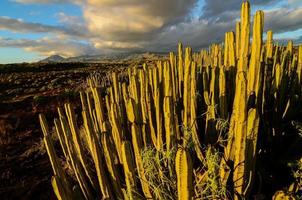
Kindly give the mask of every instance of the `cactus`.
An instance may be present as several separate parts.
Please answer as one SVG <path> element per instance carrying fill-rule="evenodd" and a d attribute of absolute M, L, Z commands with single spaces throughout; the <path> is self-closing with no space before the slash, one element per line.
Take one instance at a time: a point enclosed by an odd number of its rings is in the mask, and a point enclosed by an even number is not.
<path fill-rule="evenodd" d="M 263 70 L 261 68 L 261 62 L 260 60 L 262 45 L 263 25 L 264 15 L 262 11 L 257 11 L 254 19 L 253 38 L 251 57 L 250 66 L 248 72 L 248 89 L 247 87 L 249 98 L 256 98 L 256 107 L 260 109 L 261 106 L 260 103 L 262 99 L 259 93 L 262 81 L 263 74 Z M 245 180 L 253 179 L 255 168 L 255 163 L 257 143 L 258 138 L 259 116 L 258 112 L 256 108 L 250 108 L 252 109 L 246 108 L 250 110 L 248 110 L 247 125 L 246 156 L 245 171 L 246 169 L 245 176 Z M 246 191 L 250 190 L 251 186 L 246 183 L 244 185 Z M 256 97 L 260 96 L 260 98 Z"/>
<path fill-rule="evenodd" d="M 105 159 L 105 163 L 106 163 L 109 174 L 110 174 L 109 177 L 111 181 L 113 186 L 114 194 L 117 198 L 122 198 L 121 184 L 120 177 L 116 166 L 114 162 L 114 153 L 113 148 L 110 142 L 109 137 L 105 134 L 107 133 L 101 133 L 101 142 Z M 108 183 L 107 184 L 108 186 Z"/>
<path fill-rule="evenodd" d="M 220 113 L 220 117 L 224 119 L 227 119 L 228 106 L 226 90 L 226 81 L 225 68 L 223 65 L 219 70 L 219 103 L 220 109 L 219 107 Z"/>
<path fill-rule="evenodd" d="M 241 24 L 240 22 L 236 22 L 236 57 L 238 60 L 240 53 L 240 45 L 241 37 L 240 39 L 241 35 Z"/>
<path fill-rule="evenodd" d="M 173 100 L 173 92 L 171 88 L 171 82 L 172 74 L 170 70 L 170 66 L 168 62 L 165 62 L 164 67 L 164 75 L 165 79 L 164 86 L 164 103 L 163 107 L 164 115 L 165 127 L 166 149 L 168 150 L 175 145 L 176 141 L 176 133 L 174 129 L 174 119 Z"/>
<path fill-rule="evenodd" d="M 192 178 L 193 174 L 192 161 L 189 153 L 188 150 L 184 149 L 179 149 L 177 152 L 175 160 L 175 168 L 177 176 L 177 185 L 178 199 L 181 200 L 189 200 L 193 198 L 193 180 Z"/>
<path fill-rule="evenodd" d="M 270 29 L 267 33 L 267 37 L 266 48 L 267 48 L 266 53 L 266 57 L 270 59 L 273 57 L 273 33 Z"/>
<path fill-rule="evenodd" d="M 73 105 L 69 103 L 65 104 L 65 110 L 58 108 L 59 118 L 54 120 L 55 131 L 58 136 L 61 155 L 56 154 L 45 117 L 41 115 L 40 120 L 47 152 L 53 169 L 52 186 L 58 199 L 177 199 L 249 199 L 253 190 L 256 167 L 257 152 L 265 144 L 271 144 L 280 139 L 284 124 L 297 117 L 302 108 L 299 103 L 302 95 L 302 45 L 297 49 L 291 40 L 287 46 L 274 44 L 272 31 L 268 31 L 266 44 L 263 44 L 264 13 L 258 10 L 254 16 L 252 41 L 250 45 L 250 3 L 246 1 L 242 4 L 241 21 L 236 23 L 236 30 L 225 33 L 224 44 L 212 44 L 207 48 L 194 53 L 190 47 L 183 48 L 182 42 L 178 44 L 178 53 L 171 52 L 168 57 L 122 69 L 111 70 L 103 77 L 91 77 L 87 79 L 88 86 L 85 92 L 80 92 L 82 116 L 76 114 Z M 66 162 L 70 173 L 66 173 L 60 163 L 61 159 Z M 75 181 L 74 192 L 70 189 L 69 178 Z M 262 134 L 259 143 L 259 133 L 260 129 Z M 77 125 L 82 120 L 82 126 Z"/>
<path fill-rule="evenodd" d="M 231 66 L 235 66 L 236 64 L 236 54 L 235 39 L 234 32 L 229 32 L 227 38 L 228 36 L 228 55 L 229 65 Z"/>
<path fill-rule="evenodd" d="M 117 104 L 113 103 L 111 104 L 110 115 L 112 127 L 112 134 L 113 140 L 115 144 L 115 148 L 117 151 L 117 152 L 119 159 L 120 163 L 122 163 L 121 152 L 121 146 L 124 133 L 124 132 L 121 126 L 120 120 L 118 117 L 118 108 Z"/>
<path fill-rule="evenodd" d="M 183 90 L 184 73 L 183 64 L 183 50 L 182 43 L 179 43 L 178 46 L 178 73 L 179 77 L 178 75 L 179 81 L 179 92 L 180 98 L 182 98 Z"/>
<path fill-rule="evenodd" d="M 145 73 L 143 70 L 141 70 L 139 71 L 140 87 L 140 106 L 142 121 L 142 130 L 144 146 L 148 146 L 150 142 L 150 138 L 147 136 L 149 136 L 147 133 L 147 120 L 148 122 L 147 105 L 146 94 L 145 92 L 147 85 Z"/>
<path fill-rule="evenodd" d="M 224 53 L 224 66 L 228 67 L 229 65 L 230 67 L 229 54 L 229 46 L 230 48 L 229 39 L 229 33 L 227 33 L 229 32 L 225 33 L 225 43 L 224 47 L 225 45 L 224 50 L 225 48 Z"/>
<path fill-rule="evenodd" d="M 261 64 L 260 60 L 262 45 L 262 38 L 264 22 L 263 23 L 264 17 L 264 13 L 261 11 L 257 11 L 255 17 L 254 16 L 253 35 L 252 49 L 251 56 L 250 65 L 248 71 L 248 95 L 251 95 L 251 93 L 255 93 L 256 97 L 257 98 L 259 94 L 260 86 L 262 80 L 261 69 Z"/>
<path fill-rule="evenodd" d="M 85 172 L 77 156 L 76 157 L 76 152 L 75 147 L 72 140 L 71 131 L 68 122 L 61 109 L 59 108 L 58 107 L 58 111 L 60 118 L 60 122 L 63 132 L 68 152 L 69 158 L 77 180 L 83 194 L 85 198 L 90 199 L 92 198 L 91 191 L 89 184 L 87 182 L 87 177 L 85 176 Z"/>
<path fill-rule="evenodd" d="M 96 188 L 95 184 L 92 177 L 93 177 L 92 173 L 88 168 L 88 162 L 84 154 L 84 148 L 80 140 L 79 135 L 79 129 L 76 123 L 76 120 L 74 111 L 71 104 L 65 104 L 65 110 L 68 121 L 70 127 L 73 143 L 75 148 L 76 154 L 82 165 L 87 177 L 88 177 L 90 182 L 92 185 L 92 186 Z"/>
<path fill-rule="evenodd" d="M 40 123 L 44 136 L 44 143 L 51 162 L 51 164 L 54 174 L 53 178 L 52 176 L 53 182 L 53 187 L 56 195 L 58 199 L 66 200 L 71 199 L 71 193 L 69 184 L 67 180 L 66 175 L 59 163 L 59 161 L 55 152 L 53 143 L 51 138 L 49 134 L 50 133 L 46 119 L 44 115 L 40 114 L 39 117 Z"/>
<path fill-rule="evenodd" d="M 135 170 L 134 172 L 135 166 L 133 156 L 133 154 L 131 150 L 131 146 L 130 142 L 126 141 L 123 141 L 121 148 L 122 156 L 122 160 L 125 176 L 126 185 L 127 189 L 127 195 L 130 200 L 133 200 L 135 196 L 136 185 Z"/>
<path fill-rule="evenodd" d="M 142 159 L 141 155 L 143 144 L 142 138 L 141 137 L 141 133 L 136 124 L 134 122 L 131 127 L 132 143 L 134 151 L 135 159 L 138 172 L 142 188 L 144 194 L 146 198 L 152 198 L 152 195 L 147 181 L 145 176 L 144 169 L 142 163 Z"/>
<path fill-rule="evenodd" d="M 189 128 L 190 130 L 190 108 L 191 102 L 190 104 L 191 99 L 190 94 L 190 84 L 191 66 L 191 50 L 190 48 L 186 48 L 185 59 L 185 63 L 184 82 L 184 86 L 183 105 L 184 109 L 183 112 L 183 118 L 184 136 L 184 146 L 186 146 L 191 134 L 190 133 Z"/>
<path fill-rule="evenodd" d="M 248 63 L 248 59 L 250 39 L 250 6 L 249 2 L 244 2 L 242 5 L 241 13 L 241 17 L 240 44 L 239 61 L 238 66 L 238 70 L 239 72 L 243 71 L 246 72 L 247 70 Z"/>
<path fill-rule="evenodd" d="M 204 157 L 203 153 L 201 149 L 201 145 L 198 132 L 197 123 L 197 106 L 196 87 L 196 62 L 193 61 L 191 65 L 191 79 L 190 84 L 191 82 L 191 89 L 190 93 L 191 98 L 190 113 L 191 118 L 190 119 L 190 128 L 192 136 L 192 139 L 194 144 L 194 148 L 196 152 L 197 156 L 200 161 L 204 161 Z"/>

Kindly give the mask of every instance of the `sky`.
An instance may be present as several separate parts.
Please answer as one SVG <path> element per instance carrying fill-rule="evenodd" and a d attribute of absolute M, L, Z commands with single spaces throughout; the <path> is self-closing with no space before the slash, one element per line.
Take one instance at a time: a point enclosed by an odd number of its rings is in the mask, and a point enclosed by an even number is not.
<path fill-rule="evenodd" d="M 206 47 L 212 43 L 223 41 L 224 33 L 235 29 L 235 22 L 239 20 L 242 0 L 0 0 L 0 63 L 34 62 L 52 55 L 60 55 L 64 57 L 71 57 L 85 55 L 95 55 L 119 52 L 143 52 L 147 51 L 160 52 L 175 50 L 179 41 L 197 50 Z M 265 14 L 265 27 L 264 31 L 273 30 L 275 39 L 280 41 L 287 40 L 293 40 L 296 45 L 302 42 L 302 0 L 250 0 L 252 14 L 261 9 Z"/>

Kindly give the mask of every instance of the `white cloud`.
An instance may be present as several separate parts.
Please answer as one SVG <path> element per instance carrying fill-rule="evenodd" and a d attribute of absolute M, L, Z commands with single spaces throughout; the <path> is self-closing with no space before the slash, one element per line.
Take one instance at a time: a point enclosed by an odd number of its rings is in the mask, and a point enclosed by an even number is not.
<path fill-rule="evenodd" d="M 292 6 L 301 6 L 302 5 L 302 1 L 300 0 L 288 0 L 288 3 Z"/>
<path fill-rule="evenodd" d="M 42 56 L 50 56 L 56 54 L 62 55 L 62 56 L 66 57 L 79 56 L 85 54 L 94 54 L 94 48 L 92 48 L 89 44 L 85 44 L 74 41 L 62 41 L 57 38 L 49 38 L 45 37 L 38 40 L 21 39 L 1 38 L 0 39 L 0 47 L 11 47 L 22 48 L 26 50 L 27 51 L 33 52 L 37 52 Z"/>
<path fill-rule="evenodd" d="M 78 37 L 82 37 L 84 34 L 81 30 L 77 30 L 71 27 L 71 28 L 66 27 L 62 26 L 62 27 L 46 25 L 38 23 L 35 23 L 25 22 L 21 19 L 16 19 L 3 16 L 0 16 L 0 30 L 8 30 L 13 32 L 26 33 L 48 33 L 61 34 L 70 35 Z"/>
<path fill-rule="evenodd" d="M 179 41 L 196 49 L 207 46 L 214 42 L 222 42 L 226 31 L 234 30 L 235 22 L 240 16 L 240 7 L 242 0 L 230 0 L 227 5 L 224 0 L 205 0 L 205 5 L 199 18 L 190 19 L 191 12 L 197 4 L 197 0 L 83 0 L 73 1 L 79 4 L 84 12 L 82 17 L 65 15 L 65 13 L 58 13 L 57 17 L 62 26 L 59 27 L 27 22 L 20 20 L 4 17 L 0 17 L 0 29 L 8 30 L 18 32 L 37 32 L 50 33 L 52 37 L 35 41 L 29 40 L 4 41 L 5 46 L 18 46 L 27 50 L 38 52 L 43 55 L 48 55 L 55 53 L 66 55 L 96 54 L 106 51 L 168 51 L 176 48 Z M 273 10 L 269 10 L 272 4 L 279 0 L 251 0 L 251 7 L 256 5 L 266 8 L 265 13 L 265 30 L 271 29 L 276 33 L 292 31 L 302 28 L 302 7 L 291 5 L 297 5 L 302 0 L 288 0 L 287 8 L 276 8 Z M 13 0 L 20 3 L 67 3 L 72 0 Z M 77 42 L 77 40 L 81 40 L 86 42 Z"/>
<path fill-rule="evenodd" d="M 67 3 L 74 3 L 79 4 L 84 2 L 86 0 L 10 0 L 17 3 L 28 4 L 50 4 Z"/>
<path fill-rule="evenodd" d="M 265 28 L 266 30 L 270 29 L 277 33 L 287 32 L 292 31 L 298 30 L 298 29 L 302 28 L 302 7 L 298 8 L 292 9 L 281 8 L 279 9 L 268 11 L 265 12 Z"/>

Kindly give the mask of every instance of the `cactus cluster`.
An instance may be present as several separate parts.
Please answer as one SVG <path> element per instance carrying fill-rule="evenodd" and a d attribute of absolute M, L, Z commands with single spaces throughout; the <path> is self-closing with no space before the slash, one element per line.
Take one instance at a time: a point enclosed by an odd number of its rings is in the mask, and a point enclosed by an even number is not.
<path fill-rule="evenodd" d="M 278 124 L 283 120 L 296 115 L 301 107 L 299 103 L 302 99 L 302 45 L 297 52 L 290 41 L 286 47 L 273 44 L 273 32 L 268 30 L 266 44 L 263 39 L 264 15 L 263 11 L 257 11 L 253 21 L 252 42 L 250 42 L 250 2 L 243 2 L 241 12 L 241 21 L 237 23 L 235 32 L 226 32 L 224 44 L 213 44 L 206 50 L 194 53 L 190 47 L 184 48 L 179 42 L 177 55 L 171 51 L 168 59 L 159 61 L 154 64 L 131 67 L 125 72 L 112 72 L 108 75 L 107 84 L 101 84 L 93 78 L 88 79 L 89 86 L 86 91 L 80 93 L 82 108 L 82 117 L 76 115 L 73 105 L 66 103 L 64 109 L 58 108 L 58 118 L 54 120 L 55 130 L 63 153 L 60 157 L 56 152 L 45 117 L 41 113 L 40 121 L 48 154 L 51 162 L 54 174 L 52 181 L 53 188 L 58 199 L 170 199 L 219 199 L 223 198 L 238 199 L 249 198 L 255 177 L 255 166 L 257 154 L 258 135 L 262 132 L 280 135 Z M 155 165 L 152 169 L 156 177 L 156 182 L 146 165 L 146 149 L 152 149 Z M 159 194 L 153 184 L 163 184 L 164 194 Z M 61 163 L 62 159 L 67 163 L 68 174 Z M 206 183 L 210 183 L 212 189 L 206 188 Z M 168 152 L 172 152 L 169 159 L 165 156 Z M 82 127 L 78 126 L 78 121 L 83 121 Z M 261 125 L 269 130 L 259 130 Z M 222 194 L 217 191 L 219 189 L 227 192 Z"/>

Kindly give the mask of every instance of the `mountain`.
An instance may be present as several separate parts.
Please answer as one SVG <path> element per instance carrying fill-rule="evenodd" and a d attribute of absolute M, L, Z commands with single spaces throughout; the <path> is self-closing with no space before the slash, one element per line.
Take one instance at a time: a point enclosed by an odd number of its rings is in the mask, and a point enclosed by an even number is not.
<path fill-rule="evenodd" d="M 64 62 L 113 62 L 111 61 L 117 62 L 121 62 L 139 60 L 158 60 L 158 59 L 167 54 L 156 53 L 152 53 L 149 52 L 145 53 L 116 53 L 112 54 L 94 55 L 87 55 L 75 57 L 66 58 Z"/>
<path fill-rule="evenodd" d="M 65 62 L 63 63 L 70 62 L 77 62 L 90 63 L 111 62 L 123 62 L 130 61 L 151 60 L 158 60 L 168 55 L 169 54 L 163 53 L 146 52 L 142 53 L 116 53 L 112 54 L 94 55 L 86 55 L 74 57 L 64 58 L 58 55 L 54 55 L 40 61 L 38 62 L 47 63 L 56 63 L 54 62 L 60 63 Z"/>
<path fill-rule="evenodd" d="M 64 60 L 66 59 L 59 55 L 53 55 L 51 56 L 46 58 L 38 62 L 45 63 L 58 63 L 66 61 Z"/>

